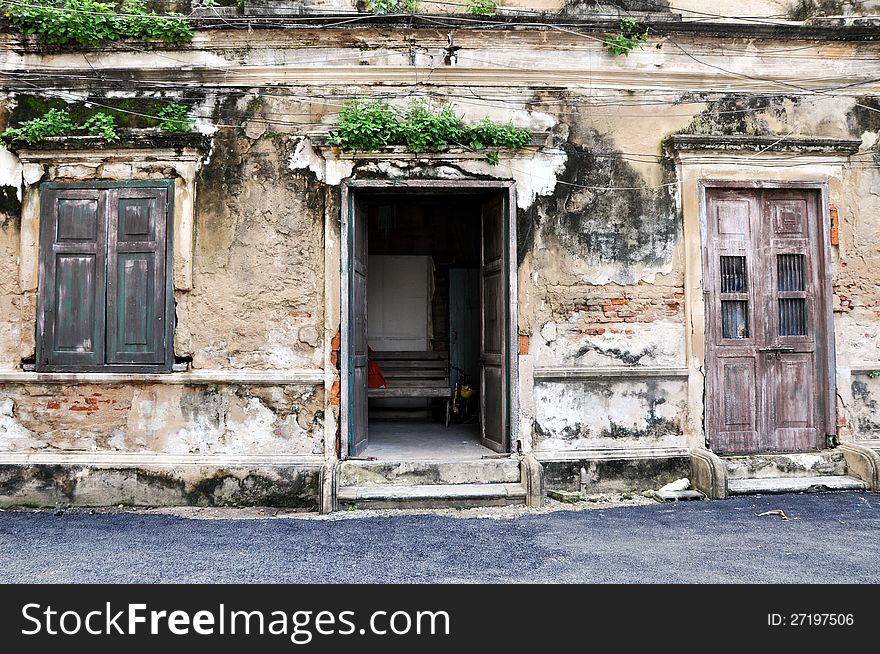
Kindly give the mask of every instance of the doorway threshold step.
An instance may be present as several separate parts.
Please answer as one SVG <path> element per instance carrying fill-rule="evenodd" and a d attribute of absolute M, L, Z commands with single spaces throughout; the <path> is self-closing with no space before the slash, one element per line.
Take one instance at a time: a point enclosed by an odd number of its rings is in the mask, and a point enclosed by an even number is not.
<path fill-rule="evenodd" d="M 409 487 L 418 487 L 422 485 L 444 485 L 516 483 L 521 481 L 520 465 L 518 460 L 510 458 L 505 459 L 434 461 L 399 461 L 387 460 L 363 461 L 345 460 L 340 467 L 339 480 L 340 487 L 365 487 L 391 484 Z"/>
<path fill-rule="evenodd" d="M 732 479 L 728 481 L 728 491 L 730 495 L 775 494 L 813 492 L 842 491 L 855 491 L 868 489 L 865 482 L 853 477 L 838 475 L 822 475 L 824 476 L 801 477 L 773 477 L 742 479 Z"/>
<path fill-rule="evenodd" d="M 338 497 L 340 504 L 362 508 L 459 508 L 521 504 L 525 504 L 526 492 L 524 485 L 517 483 L 489 483 L 485 484 L 447 484 L 401 485 L 383 484 L 339 487 Z"/>
<path fill-rule="evenodd" d="M 790 477 L 842 476 L 847 474 L 846 462 L 843 451 L 838 448 L 802 453 L 771 453 L 721 457 L 727 469 L 728 479 L 744 479 Z"/>

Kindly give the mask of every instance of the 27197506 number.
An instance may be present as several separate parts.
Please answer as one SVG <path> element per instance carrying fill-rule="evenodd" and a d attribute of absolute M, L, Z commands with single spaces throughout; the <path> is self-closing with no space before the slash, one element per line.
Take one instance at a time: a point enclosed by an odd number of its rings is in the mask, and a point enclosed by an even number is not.
<path fill-rule="evenodd" d="M 783 627 L 787 626 L 794 627 L 839 626 L 851 626 L 855 623 L 853 614 L 818 613 L 793 613 L 789 614 L 769 613 L 767 625 L 773 627 Z"/>

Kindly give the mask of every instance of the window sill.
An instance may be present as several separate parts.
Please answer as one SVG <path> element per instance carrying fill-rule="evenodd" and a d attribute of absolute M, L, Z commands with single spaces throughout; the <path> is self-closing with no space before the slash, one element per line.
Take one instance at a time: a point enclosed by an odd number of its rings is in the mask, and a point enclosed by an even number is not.
<path fill-rule="evenodd" d="M 159 373 L 103 372 L 81 372 L 77 373 L 18 371 L 0 371 L 0 383 L 85 384 L 108 384 L 149 383 L 175 385 L 221 384 L 246 384 L 269 385 L 292 384 L 323 384 L 326 375 L 322 369 L 298 369 L 277 371 L 239 370 L 202 370 L 183 372 Z"/>
<path fill-rule="evenodd" d="M 41 153 L 49 152 L 56 156 L 58 152 L 69 151 L 73 152 L 90 151 L 127 150 L 166 150 L 171 152 L 189 149 L 200 153 L 209 151 L 210 138 L 197 132 L 175 133 L 167 133 L 155 128 L 145 128 L 143 129 L 119 129 L 119 140 L 111 143 L 99 137 L 71 135 L 62 137 L 48 137 L 41 141 L 29 144 L 22 141 L 13 141 L 8 148 L 18 154 L 20 158 L 27 160 L 46 158 Z"/>

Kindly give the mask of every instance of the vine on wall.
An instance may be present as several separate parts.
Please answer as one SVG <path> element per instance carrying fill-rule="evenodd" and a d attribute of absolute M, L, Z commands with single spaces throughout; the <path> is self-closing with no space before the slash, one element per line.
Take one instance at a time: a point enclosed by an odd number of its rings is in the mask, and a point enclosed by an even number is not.
<path fill-rule="evenodd" d="M 73 43 L 83 46 L 126 39 L 147 40 L 158 40 L 177 45 L 188 42 L 193 38 L 193 32 L 188 22 L 181 14 L 171 13 L 160 15 L 146 9 L 146 0 L 124 0 L 120 3 L 91 0 L 32 0 L 32 4 L 8 4 L 0 1 L 4 15 L 21 34 L 38 35 L 43 42 L 54 45 L 62 45 Z"/>
<path fill-rule="evenodd" d="M 634 49 L 646 41 L 648 37 L 649 28 L 640 25 L 635 18 L 622 18 L 619 25 L 619 34 L 614 37 L 606 37 L 602 43 L 611 55 L 618 56 L 622 55 L 626 56 Z"/>
<path fill-rule="evenodd" d="M 52 108 L 43 114 L 22 122 L 16 127 L 9 128 L 0 134 L 0 141 L 7 144 L 17 141 L 21 141 L 30 145 L 52 138 L 71 136 L 79 133 L 104 139 L 109 142 L 119 141 L 117 120 L 112 113 L 98 112 L 86 118 L 78 125 L 67 109 Z M 150 117 L 154 122 L 158 122 L 159 128 L 166 133 L 191 133 L 193 124 L 186 105 L 171 103 L 162 108 L 156 117 Z"/>
<path fill-rule="evenodd" d="M 428 150 L 440 151 L 452 145 L 461 145 L 477 150 L 492 148 L 521 148 L 531 143 L 532 135 L 528 129 L 516 127 L 509 123 L 498 123 L 486 117 L 473 125 L 465 124 L 449 104 L 438 105 L 415 99 L 405 108 L 399 108 L 381 100 L 356 99 L 347 101 L 340 112 L 337 126 L 330 133 L 329 142 L 344 150 L 371 152 L 386 146 L 401 145 L 416 153 Z M 488 152 L 487 159 L 494 164 L 498 164 L 498 152 Z"/>

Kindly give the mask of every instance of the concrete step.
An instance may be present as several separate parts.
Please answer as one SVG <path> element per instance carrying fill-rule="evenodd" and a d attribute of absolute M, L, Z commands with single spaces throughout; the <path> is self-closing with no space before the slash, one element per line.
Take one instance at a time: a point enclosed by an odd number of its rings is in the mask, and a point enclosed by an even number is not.
<path fill-rule="evenodd" d="M 488 484 L 439 484 L 417 485 L 392 485 L 386 484 L 339 487 L 338 499 L 341 508 L 354 506 L 361 509 L 416 508 L 461 508 L 516 505 L 525 503 L 526 490 L 524 485 L 517 483 L 492 483 Z"/>
<path fill-rule="evenodd" d="M 839 476 L 848 474 L 843 452 L 838 449 L 828 449 L 809 453 L 767 454 L 744 456 L 721 456 L 727 468 L 728 480 L 791 477 Z"/>
<path fill-rule="evenodd" d="M 867 486 L 864 482 L 856 478 L 842 475 L 822 475 L 809 477 L 772 477 L 728 480 L 728 491 L 730 495 L 776 494 L 808 492 L 845 491 L 866 490 Z"/>
<path fill-rule="evenodd" d="M 339 472 L 339 488 L 355 486 L 376 485 L 396 485 L 407 486 L 463 484 L 517 483 L 521 481 L 519 460 L 510 458 L 446 461 L 370 461 L 348 460 L 341 462 Z"/>

